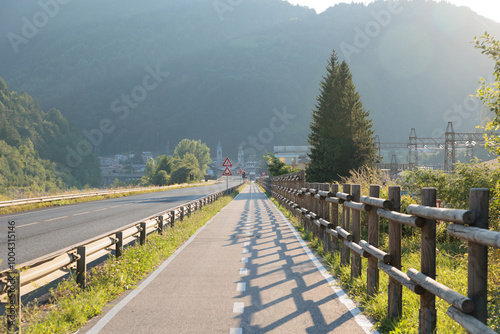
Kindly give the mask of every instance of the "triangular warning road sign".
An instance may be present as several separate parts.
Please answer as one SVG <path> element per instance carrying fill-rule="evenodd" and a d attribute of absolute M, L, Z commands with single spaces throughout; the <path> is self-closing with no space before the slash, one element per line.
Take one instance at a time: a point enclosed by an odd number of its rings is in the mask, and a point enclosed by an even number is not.
<path fill-rule="evenodd" d="M 232 173 L 230 169 L 228 168 L 230 167 L 226 167 L 225 171 L 223 172 L 222 176 L 232 176 Z"/>
<path fill-rule="evenodd" d="M 229 158 L 226 158 L 226 159 L 222 166 L 227 167 L 232 167 L 232 163 L 230 162 Z"/>

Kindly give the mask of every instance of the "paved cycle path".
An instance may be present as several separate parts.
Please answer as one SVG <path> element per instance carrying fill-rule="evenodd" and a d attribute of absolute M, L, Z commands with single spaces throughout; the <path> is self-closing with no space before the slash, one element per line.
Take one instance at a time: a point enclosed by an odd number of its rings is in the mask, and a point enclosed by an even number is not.
<path fill-rule="evenodd" d="M 169 259 L 135 289 L 116 300 L 105 310 L 103 315 L 90 321 L 80 332 L 91 333 L 227 333 L 232 334 L 255 333 L 370 333 L 372 324 L 359 311 L 321 266 L 319 262 L 306 247 L 290 224 L 256 185 L 251 184 Z"/>

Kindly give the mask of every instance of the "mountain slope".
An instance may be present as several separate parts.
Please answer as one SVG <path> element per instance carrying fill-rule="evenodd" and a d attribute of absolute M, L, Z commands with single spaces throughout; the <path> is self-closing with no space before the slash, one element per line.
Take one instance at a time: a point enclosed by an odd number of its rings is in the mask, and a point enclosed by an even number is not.
<path fill-rule="evenodd" d="M 100 186 L 100 172 L 95 156 L 86 152 L 76 164 L 69 166 L 66 146 L 78 147 L 83 138 L 75 125 L 68 122 L 57 109 L 52 109 L 47 113 L 43 112 L 36 101 L 26 93 L 19 94 L 10 91 L 4 80 L 0 77 L 0 194 L 4 194 L 13 189 L 21 189 L 38 192 L 56 191 L 73 186 L 81 187 L 85 185 Z"/>
<path fill-rule="evenodd" d="M 379 1 L 367 6 L 361 4 L 337 5 L 322 14 L 278 0 L 258 0 L 241 3 L 222 13 L 214 8 L 215 3 L 198 0 L 142 1 L 107 1 L 90 0 L 61 6 L 59 13 L 16 53 L 7 39 L 1 41 L 7 62 L 0 64 L 0 72 L 15 90 L 28 92 L 39 100 L 42 107 L 55 106 L 82 130 L 95 135 L 93 149 L 103 154 L 142 150 L 164 151 L 168 142 L 174 143 L 186 137 L 202 140 L 214 149 L 219 139 L 228 154 L 233 154 L 241 144 L 250 153 L 252 148 L 272 150 L 272 145 L 305 144 L 310 118 L 328 56 L 333 48 L 348 62 L 365 107 L 371 111 L 376 132 L 385 141 L 407 140 L 410 128 L 415 127 L 419 136 L 441 135 L 448 120 L 454 120 L 456 131 L 471 131 L 480 121 L 481 105 L 468 101 L 468 96 L 475 93 L 479 76 L 487 76 L 492 70 L 492 63 L 469 43 L 487 30 L 494 35 L 500 35 L 500 25 L 477 15 L 464 7 L 419 0 L 394 4 Z M 0 32 L 21 31 L 22 24 L 0 26 Z M 285 111 L 290 116 L 283 122 L 276 122 L 277 114 Z M 34 7 L 24 12 L 27 18 L 41 8 Z M 107 132 L 99 130 L 101 122 L 108 124 Z"/>

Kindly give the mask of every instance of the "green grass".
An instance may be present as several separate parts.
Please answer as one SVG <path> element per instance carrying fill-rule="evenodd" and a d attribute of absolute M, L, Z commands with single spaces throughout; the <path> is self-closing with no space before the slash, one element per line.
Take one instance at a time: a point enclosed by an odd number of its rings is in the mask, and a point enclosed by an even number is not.
<path fill-rule="evenodd" d="M 418 316 L 420 304 L 420 296 L 403 287 L 403 317 L 394 321 L 387 319 L 387 309 L 388 299 L 387 295 L 388 277 L 384 272 L 380 270 L 379 294 L 369 299 L 366 294 L 366 277 L 367 259 L 362 258 L 363 269 L 361 278 L 352 280 L 350 266 L 340 266 L 340 252 L 331 253 L 325 251 L 321 242 L 313 236 L 311 232 L 303 228 L 298 220 L 276 201 L 272 199 L 274 203 L 287 217 L 302 236 L 323 260 L 333 275 L 339 279 L 343 287 L 356 302 L 363 311 L 363 313 L 374 321 L 376 329 L 382 333 L 418 333 Z M 446 286 L 466 296 L 467 292 L 467 249 L 466 244 L 443 236 L 445 227 L 442 223 L 438 228 L 438 237 L 437 256 L 437 280 Z M 490 251 L 489 262 L 490 263 L 488 296 L 490 301 L 489 308 L 488 326 L 500 334 L 500 251 Z M 420 235 L 415 235 L 404 238 L 402 242 L 402 271 L 406 272 L 410 267 L 420 270 Z M 450 305 L 436 296 L 437 322 L 437 333 L 467 333 L 460 325 L 446 315 L 446 310 Z M 381 237 L 381 249 L 387 248 L 388 240 Z"/>
<path fill-rule="evenodd" d="M 176 222 L 175 228 L 167 228 L 162 236 L 155 234 L 149 235 L 145 246 L 138 245 L 127 248 L 118 260 L 111 257 L 102 265 L 89 270 L 87 277 L 87 288 L 83 291 L 76 283 L 74 277 L 63 281 L 54 289 L 50 291 L 51 297 L 49 303 L 41 306 L 36 301 L 23 308 L 23 333 L 67 333 L 75 331 L 86 323 L 90 319 L 100 314 L 105 305 L 127 290 L 134 289 L 139 281 L 154 270 L 200 228 L 204 225 L 234 198 L 242 188 L 240 188 L 229 196 L 224 196 L 212 204 L 207 206 L 185 218 L 183 222 Z M 5 320 L 2 316 L 0 334 L 5 332 Z"/>
<path fill-rule="evenodd" d="M 40 203 L 34 203 L 9 207 L 0 208 L 0 215 L 13 213 L 49 207 L 60 206 L 93 201 L 130 196 L 149 193 L 167 191 L 176 189 L 203 186 L 211 184 L 209 183 L 205 184 L 186 184 L 169 186 L 169 189 L 161 189 L 153 187 L 147 190 L 113 194 L 98 196 L 87 197 L 72 199 L 65 199 L 57 201 Z M 98 191 L 103 191 L 103 189 L 92 189 L 85 192 Z M 50 196 L 56 195 L 63 195 L 63 194 L 51 194 Z M 125 189 L 112 189 L 115 190 L 127 190 Z M 63 193 L 66 195 L 72 193 Z M 11 199 L 3 199 L 6 201 Z M 44 196 L 49 196 L 45 194 Z"/>

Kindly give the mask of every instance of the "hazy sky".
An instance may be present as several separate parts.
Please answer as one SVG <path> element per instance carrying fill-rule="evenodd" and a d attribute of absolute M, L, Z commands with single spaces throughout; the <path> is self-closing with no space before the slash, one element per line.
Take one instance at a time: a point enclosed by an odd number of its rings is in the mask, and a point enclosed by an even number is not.
<path fill-rule="evenodd" d="M 494 20 L 500 23 L 500 1 L 496 0 L 447 0 L 446 2 L 452 3 L 458 6 L 466 6 L 481 15 Z M 355 2 L 359 3 L 362 2 L 366 4 L 374 1 L 372 0 L 356 0 L 352 1 L 348 0 L 286 0 L 291 3 L 306 6 L 313 8 L 318 12 L 324 11 L 325 9 L 338 3 L 348 3 Z"/>

